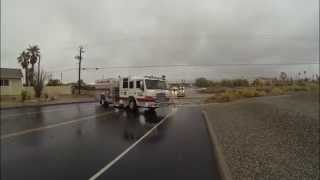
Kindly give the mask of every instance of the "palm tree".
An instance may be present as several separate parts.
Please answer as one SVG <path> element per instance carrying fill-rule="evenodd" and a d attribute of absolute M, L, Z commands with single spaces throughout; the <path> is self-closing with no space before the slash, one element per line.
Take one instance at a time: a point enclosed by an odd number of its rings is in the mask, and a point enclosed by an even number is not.
<path fill-rule="evenodd" d="M 24 51 L 17 57 L 17 59 L 18 61 L 22 67 L 25 71 L 25 82 L 27 86 L 29 85 L 28 74 L 28 69 L 30 56 L 28 52 Z"/>
<path fill-rule="evenodd" d="M 39 49 L 38 45 L 29 45 L 29 48 L 27 50 L 30 54 L 30 60 L 32 75 L 31 74 L 32 79 L 31 82 L 33 83 L 34 70 L 34 66 L 37 62 L 39 57 L 40 57 L 40 47 Z M 39 70 L 39 63 L 38 65 L 38 72 Z"/>

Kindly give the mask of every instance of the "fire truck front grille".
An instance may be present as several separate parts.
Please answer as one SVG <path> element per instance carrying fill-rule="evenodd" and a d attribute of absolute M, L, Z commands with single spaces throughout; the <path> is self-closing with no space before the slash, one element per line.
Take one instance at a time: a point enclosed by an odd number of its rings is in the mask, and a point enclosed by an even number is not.
<path fill-rule="evenodd" d="M 168 99 L 165 94 L 166 93 L 157 93 L 156 96 L 156 101 L 159 102 L 167 102 L 168 100 Z"/>

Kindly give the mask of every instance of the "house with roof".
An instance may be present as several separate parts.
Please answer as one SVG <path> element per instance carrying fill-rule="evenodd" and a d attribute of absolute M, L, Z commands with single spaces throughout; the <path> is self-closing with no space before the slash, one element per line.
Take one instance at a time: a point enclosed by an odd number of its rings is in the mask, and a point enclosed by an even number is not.
<path fill-rule="evenodd" d="M 23 87 L 22 83 L 22 79 L 23 75 L 21 71 L 21 69 L 9 68 L 0 68 L 0 95 L 3 96 L 11 95 L 13 96 L 20 95 L 21 92 Z"/>

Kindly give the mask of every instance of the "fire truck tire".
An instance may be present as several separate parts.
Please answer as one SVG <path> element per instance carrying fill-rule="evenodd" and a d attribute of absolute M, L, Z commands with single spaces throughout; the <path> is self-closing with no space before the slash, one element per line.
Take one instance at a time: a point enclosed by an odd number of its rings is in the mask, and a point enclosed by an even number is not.
<path fill-rule="evenodd" d="M 129 110 L 133 110 L 132 111 L 136 110 L 137 107 L 136 102 L 132 97 L 131 99 L 130 97 L 128 106 Z"/>
<path fill-rule="evenodd" d="M 100 104 L 103 105 L 104 103 L 104 99 L 100 98 Z"/>
<path fill-rule="evenodd" d="M 108 102 L 104 102 L 103 106 L 106 108 L 110 107 L 109 106 L 109 103 Z"/>

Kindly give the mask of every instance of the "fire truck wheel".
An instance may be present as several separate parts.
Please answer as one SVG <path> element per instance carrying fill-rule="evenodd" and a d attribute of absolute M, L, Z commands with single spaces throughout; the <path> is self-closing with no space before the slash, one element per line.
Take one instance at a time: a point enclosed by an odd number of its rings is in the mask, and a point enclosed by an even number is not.
<path fill-rule="evenodd" d="M 134 99 L 130 99 L 129 102 L 128 108 L 133 111 L 134 110 L 136 110 L 136 103 Z"/>
<path fill-rule="evenodd" d="M 104 103 L 104 99 L 102 98 L 100 98 L 100 104 L 103 105 Z"/>

